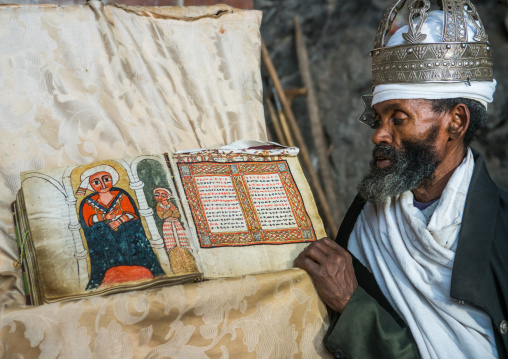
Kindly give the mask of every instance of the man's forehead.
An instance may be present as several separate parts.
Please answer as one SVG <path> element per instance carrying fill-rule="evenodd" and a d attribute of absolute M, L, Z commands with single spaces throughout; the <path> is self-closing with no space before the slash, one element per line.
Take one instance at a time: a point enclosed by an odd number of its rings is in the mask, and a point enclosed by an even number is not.
<path fill-rule="evenodd" d="M 415 110 L 419 107 L 424 106 L 429 104 L 429 100 L 419 99 L 392 99 L 377 103 L 372 106 L 375 113 L 382 115 L 396 110 L 409 111 Z"/>
<path fill-rule="evenodd" d="M 107 173 L 109 172 L 102 171 L 104 172 L 98 172 L 91 176 L 91 178 L 98 178 L 111 177 L 111 174 Z"/>
<path fill-rule="evenodd" d="M 375 113 L 383 114 L 387 112 L 390 112 L 399 108 L 402 106 L 399 100 L 388 100 L 390 101 L 386 101 L 373 105 L 373 109 Z"/>

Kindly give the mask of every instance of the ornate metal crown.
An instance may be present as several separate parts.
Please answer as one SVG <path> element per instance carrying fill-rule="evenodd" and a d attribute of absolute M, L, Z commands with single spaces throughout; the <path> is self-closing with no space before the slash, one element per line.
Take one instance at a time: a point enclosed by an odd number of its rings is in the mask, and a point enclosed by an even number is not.
<path fill-rule="evenodd" d="M 427 0 L 410 0 L 408 4 L 408 32 L 402 35 L 407 44 L 395 46 L 386 47 L 385 38 L 390 29 L 397 14 L 405 4 L 407 0 L 397 0 L 385 13 L 377 31 L 374 48 L 371 52 L 372 62 L 373 86 L 394 83 L 454 82 L 487 81 L 493 81 L 492 58 L 492 50 L 482 23 L 474 6 L 469 0 L 438 0 L 440 7 L 443 12 L 443 25 L 442 42 L 430 43 L 422 43 L 428 36 L 420 31 L 427 18 L 431 2 Z M 476 33 L 472 40 L 468 39 L 467 27 L 468 23 L 475 27 Z"/>

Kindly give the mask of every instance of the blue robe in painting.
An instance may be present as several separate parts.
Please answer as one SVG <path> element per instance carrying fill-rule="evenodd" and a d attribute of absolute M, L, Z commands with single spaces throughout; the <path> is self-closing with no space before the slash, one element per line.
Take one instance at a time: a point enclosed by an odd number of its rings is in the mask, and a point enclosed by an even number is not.
<path fill-rule="evenodd" d="M 146 236 L 142 226 L 139 214 L 134 201 L 127 192 L 119 188 L 112 187 L 111 192 L 119 191 L 107 209 L 92 198 L 97 193 L 95 192 L 86 197 L 82 202 L 80 208 L 80 222 L 86 238 L 91 266 L 91 272 L 89 281 L 86 290 L 94 289 L 100 286 L 108 270 L 116 266 L 141 266 L 147 268 L 155 276 L 161 276 L 165 275 L 157 258 Z M 83 206 L 91 206 L 98 209 L 104 215 L 113 210 L 120 200 L 129 200 L 135 212 L 136 219 L 132 219 L 122 224 L 115 231 L 108 226 L 107 221 L 103 221 L 93 224 L 89 227 L 83 215 Z"/>

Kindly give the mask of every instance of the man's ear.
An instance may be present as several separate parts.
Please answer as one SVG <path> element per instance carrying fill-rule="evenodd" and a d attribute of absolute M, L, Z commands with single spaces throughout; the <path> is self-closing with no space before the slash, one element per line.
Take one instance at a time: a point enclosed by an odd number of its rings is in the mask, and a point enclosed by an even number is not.
<path fill-rule="evenodd" d="M 465 104 L 460 103 L 455 106 L 450 112 L 451 118 L 448 127 L 448 132 L 450 137 L 449 140 L 455 140 L 464 137 L 467 130 L 469 126 L 470 118 L 470 112 L 468 108 Z"/>

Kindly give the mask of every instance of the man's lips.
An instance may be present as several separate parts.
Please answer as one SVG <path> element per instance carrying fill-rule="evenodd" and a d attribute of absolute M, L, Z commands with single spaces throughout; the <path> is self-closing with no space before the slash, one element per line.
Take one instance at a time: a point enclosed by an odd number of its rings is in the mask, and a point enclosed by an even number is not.
<path fill-rule="evenodd" d="M 376 145 L 373 151 L 373 157 L 375 165 L 377 169 L 388 169 L 392 167 L 396 161 L 397 155 L 397 151 L 392 147 L 388 145 L 384 144 L 379 144 L 381 145 Z"/>
<path fill-rule="evenodd" d="M 382 169 L 390 167 L 392 164 L 392 159 L 388 157 L 382 156 L 375 156 L 376 166 L 378 169 Z"/>

